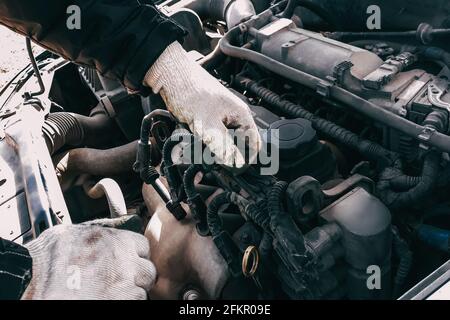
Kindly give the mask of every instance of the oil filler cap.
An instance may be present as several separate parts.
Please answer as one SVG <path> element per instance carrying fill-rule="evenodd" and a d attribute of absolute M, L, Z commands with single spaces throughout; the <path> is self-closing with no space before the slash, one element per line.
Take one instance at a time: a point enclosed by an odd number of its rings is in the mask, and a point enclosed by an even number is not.
<path fill-rule="evenodd" d="M 277 140 L 279 146 L 280 158 L 285 160 L 292 159 L 297 159 L 305 155 L 315 147 L 318 142 L 316 130 L 312 127 L 312 123 L 308 120 L 302 119 L 285 119 L 277 121 L 271 124 L 263 140 L 268 143 L 273 145 L 277 145 Z"/>

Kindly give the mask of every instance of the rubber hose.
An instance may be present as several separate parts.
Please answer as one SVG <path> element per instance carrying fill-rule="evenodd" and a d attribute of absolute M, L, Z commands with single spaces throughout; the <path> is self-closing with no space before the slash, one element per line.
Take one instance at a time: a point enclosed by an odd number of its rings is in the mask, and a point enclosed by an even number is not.
<path fill-rule="evenodd" d="M 195 178 L 197 174 L 202 171 L 203 167 L 200 165 L 191 165 L 185 172 L 183 176 L 183 182 L 185 193 L 187 197 L 187 202 L 191 211 L 193 217 L 197 224 L 196 228 L 200 235 L 204 236 L 208 235 L 209 231 L 206 214 L 207 210 L 206 205 L 201 196 L 199 192 L 195 189 Z"/>
<path fill-rule="evenodd" d="M 183 179 L 183 183 L 185 190 L 186 195 L 190 200 L 198 195 L 198 193 L 195 188 L 195 178 L 197 174 L 203 170 L 203 167 L 200 165 L 192 165 L 184 172 Z"/>
<path fill-rule="evenodd" d="M 221 50 L 220 47 L 220 40 L 219 39 L 219 43 L 214 50 L 207 55 L 201 59 L 200 59 L 198 63 L 205 69 L 209 71 L 210 71 L 216 68 L 222 64 L 227 57 Z"/>
<path fill-rule="evenodd" d="M 218 212 L 219 212 L 220 207 L 231 202 L 230 199 L 231 194 L 227 191 L 216 196 L 210 203 L 207 209 L 207 222 L 210 232 L 213 237 L 218 236 L 223 229 L 223 224 Z"/>
<path fill-rule="evenodd" d="M 172 151 L 175 146 L 182 142 L 186 142 L 188 141 L 192 143 L 193 139 L 194 141 L 194 137 L 191 133 L 185 132 L 181 132 L 183 133 L 176 133 L 169 138 L 164 144 L 162 152 L 163 159 L 165 166 L 169 166 L 173 165 L 172 155 Z"/>
<path fill-rule="evenodd" d="M 50 113 L 45 121 L 42 129 L 47 146 L 49 149 L 50 154 L 53 154 L 66 145 L 73 146 L 82 146 L 94 147 L 98 146 L 110 137 L 108 134 L 112 128 L 114 124 L 113 120 L 104 112 L 95 112 L 95 108 L 93 113 L 89 117 L 73 113 L 65 112 Z"/>
<path fill-rule="evenodd" d="M 269 257 L 272 250 L 272 244 L 273 240 L 272 236 L 268 233 L 266 232 L 264 233 L 259 245 L 259 251 L 263 261 L 264 261 Z"/>
<path fill-rule="evenodd" d="M 153 111 L 144 117 L 142 121 L 141 126 L 140 137 L 142 144 L 148 144 L 149 142 L 150 133 L 154 118 L 159 116 L 160 117 L 164 117 L 169 119 L 174 120 L 174 118 L 172 114 L 168 111 L 166 110 L 158 109 Z"/>
<path fill-rule="evenodd" d="M 267 205 L 268 207 L 269 216 L 272 217 L 277 216 L 283 212 L 284 212 L 284 210 L 282 204 L 282 200 L 288 186 L 288 183 L 283 181 L 277 181 L 272 188 L 269 194 L 268 201 Z"/>
<path fill-rule="evenodd" d="M 266 10 L 270 7 L 271 1 L 272 0 L 252 0 L 254 6 L 256 11 L 258 14 L 265 10 Z"/>
<path fill-rule="evenodd" d="M 418 238 L 423 242 L 434 248 L 446 253 L 450 253 L 450 231 L 424 224 L 419 226 L 417 230 L 416 230 Z"/>
<path fill-rule="evenodd" d="M 424 57 L 431 60 L 435 60 L 443 62 L 449 69 L 450 67 L 450 53 L 449 53 L 443 49 L 436 47 L 426 47 L 424 48 L 419 50 L 419 54 Z"/>
<path fill-rule="evenodd" d="M 246 206 L 245 211 L 245 213 L 250 219 L 264 230 L 268 232 L 270 231 L 270 217 L 263 211 L 258 208 L 256 204 L 252 203 L 250 203 Z"/>
<path fill-rule="evenodd" d="M 396 298 L 401 294 L 407 277 L 411 270 L 413 260 L 413 256 L 411 251 L 406 241 L 400 237 L 397 229 L 394 227 L 392 231 L 393 235 L 393 239 L 394 249 L 396 254 L 399 258 L 399 264 L 394 279 L 393 297 Z"/>
<path fill-rule="evenodd" d="M 373 103 L 360 97 L 341 87 L 335 85 L 328 88 L 328 95 L 329 97 L 347 105 L 355 111 L 402 133 L 415 139 L 419 139 L 427 129 L 404 118 L 392 113 Z M 323 80 L 305 72 L 301 71 L 255 51 L 240 47 L 233 46 L 231 43 L 235 38 L 241 34 L 241 29 L 237 27 L 229 31 L 222 39 L 220 43 L 222 51 L 226 54 L 233 57 L 243 59 L 257 64 L 274 73 L 310 88 L 316 90 L 319 85 L 323 84 Z M 450 152 L 450 136 L 436 132 L 427 139 L 426 143 L 439 149 L 446 152 Z"/>
<path fill-rule="evenodd" d="M 255 203 L 248 200 L 240 195 L 236 193 L 232 193 L 230 197 L 231 203 L 235 204 L 243 215 L 246 220 L 250 220 L 267 232 L 270 232 L 270 218 L 265 211 L 260 209 Z"/>
<path fill-rule="evenodd" d="M 427 127 L 439 132 L 446 132 L 448 127 L 448 112 L 443 110 L 435 110 L 428 114 L 423 124 Z M 391 180 L 391 185 L 394 189 L 407 190 L 412 188 L 423 182 L 424 176 L 414 177 L 403 175 L 404 176 L 397 177 Z M 422 175 L 427 172 L 429 167 L 433 165 L 428 157 L 426 157 L 424 162 L 423 173 Z M 435 166 L 434 170 L 439 170 L 439 166 Z M 401 168 L 400 162 L 397 166 Z M 434 172 L 433 175 L 437 175 L 437 172 Z"/>
<path fill-rule="evenodd" d="M 207 18 L 211 18 L 224 21 L 226 22 L 228 27 L 231 28 L 235 26 L 240 22 L 256 14 L 252 1 L 248 0 L 196 0 L 198 1 L 193 1 L 186 7 L 197 13 L 200 17 Z"/>
<path fill-rule="evenodd" d="M 95 199 L 99 199 L 106 196 L 110 210 L 111 218 L 116 218 L 127 215 L 127 211 L 125 202 L 124 197 L 119 185 L 114 180 L 109 178 L 106 178 L 101 180 L 93 186 L 89 181 L 83 186 L 86 193 L 90 198 Z"/>
<path fill-rule="evenodd" d="M 435 152 L 429 152 L 425 157 L 422 170 L 422 173 L 420 177 L 413 177 L 407 176 L 402 173 L 400 162 L 398 161 L 394 167 L 386 168 L 381 174 L 377 187 L 380 197 L 387 206 L 393 209 L 398 209 L 411 206 L 419 203 L 422 201 L 431 193 L 439 175 L 439 170 L 440 154 Z"/>
<path fill-rule="evenodd" d="M 73 174 L 88 174 L 98 176 L 113 176 L 131 172 L 133 171 L 133 165 L 136 159 L 137 141 L 135 141 L 128 144 L 114 148 L 105 150 L 85 148 L 72 149 L 60 155 L 55 158 L 57 164 L 56 168 L 59 176 L 63 176 L 70 173 Z"/>
<path fill-rule="evenodd" d="M 290 19 L 294 13 L 296 7 L 300 6 L 309 10 L 315 14 L 319 17 L 332 28 L 336 28 L 335 20 L 330 13 L 318 4 L 311 1 L 305 0 L 289 0 L 289 1 L 281 17 Z"/>
<path fill-rule="evenodd" d="M 360 138 L 360 136 L 332 122 L 316 116 L 301 106 L 282 99 L 279 95 L 260 85 L 256 82 L 247 78 L 242 77 L 238 77 L 239 82 L 249 91 L 270 105 L 277 108 L 277 110 L 294 118 L 302 118 L 311 121 L 315 129 L 326 136 L 333 139 L 346 146 L 357 151 L 364 156 L 372 160 L 380 162 L 385 166 L 391 165 L 398 158 L 397 154 L 386 149 L 374 142 Z"/>
<path fill-rule="evenodd" d="M 431 29 L 428 31 L 424 32 L 424 25 L 420 24 L 416 30 L 402 31 L 388 31 L 384 32 L 380 31 L 364 32 L 342 32 L 340 31 L 331 33 L 329 37 L 335 40 L 342 41 L 348 41 L 354 39 L 375 40 L 379 40 L 383 41 L 389 38 L 415 38 L 425 44 L 427 44 L 432 41 L 433 36 L 450 36 L 450 29 Z"/>

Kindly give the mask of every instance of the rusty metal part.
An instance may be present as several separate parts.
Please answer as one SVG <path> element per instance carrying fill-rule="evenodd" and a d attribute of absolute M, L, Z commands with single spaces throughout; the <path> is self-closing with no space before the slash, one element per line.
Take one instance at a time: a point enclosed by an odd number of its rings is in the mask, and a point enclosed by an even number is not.
<path fill-rule="evenodd" d="M 144 185 L 142 192 L 148 211 L 151 217 L 150 221 L 146 228 L 145 236 L 149 239 L 152 259 L 158 272 L 158 278 L 149 295 L 151 299 L 178 299 L 187 286 L 194 286 L 203 292 L 202 299 L 215 299 L 219 297 L 228 277 L 227 265 L 210 237 L 201 237 L 196 230 L 196 225 L 187 205 L 181 204 L 189 215 L 181 222 L 177 221 L 168 210 L 164 202 L 154 189 L 148 185 Z M 165 179 L 161 177 L 161 182 L 167 186 Z"/>

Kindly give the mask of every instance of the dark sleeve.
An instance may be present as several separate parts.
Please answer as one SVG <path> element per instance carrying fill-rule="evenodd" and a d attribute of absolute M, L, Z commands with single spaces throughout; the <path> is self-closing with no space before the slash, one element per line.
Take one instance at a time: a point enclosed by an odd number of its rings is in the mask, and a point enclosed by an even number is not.
<path fill-rule="evenodd" d="M 100 71 L 104 76 L 118 79 L 128 88 L 134 91 L 143 91 L 142 81 L 147 71 L 169 44 L 177 40 L 181 40 L 185 33 L 184 29 L 175 22 L 162 14 L 154 6 L 141 4 L 138 0 L 0 0 L 0 23 L 17 32 L 30 37 L 40 45 L 76 63 L 93 67 Z M 69 30 L 67 22 L 71 14 L 66 13 L 70 5 L 77 5 L 81 10 L 81 29 Z"/>
<path fill-rule="evenodd" d="M 9 241 L 0 238 L 0 300 L 10 299 L 8 300 L 16 299 L 20 299 L 31 279 L 32 273 L 32 260 L 27 249 L 26 248 Z"/>

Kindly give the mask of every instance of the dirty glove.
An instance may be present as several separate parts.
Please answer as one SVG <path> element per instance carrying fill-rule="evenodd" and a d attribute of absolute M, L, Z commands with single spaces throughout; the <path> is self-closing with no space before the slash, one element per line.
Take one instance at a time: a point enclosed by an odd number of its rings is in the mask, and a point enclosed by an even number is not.
<path fill-rule="evenodd" d="M 32 279 L 21 299 L 95 299 L 147 299 L 147 293 L 155 283 L 156 271 L 153 264 L 149 260 L 149 244 L 147 238 L 137 233 L 94 225 L 84 225 L 60 225 L 45 231 L 35 240 L 31 242 L 26 246 L 33 260 L 32 273 Z"/>
<path fill-rule="evenodd" d="M 198 64 L 190 58 L 178 42 L 174 42 L 165 50 L 151 68 L 144 79 L 144 83 L 152 88 L 155 93 L 160 93 L 168 108 L 179 121 L 187 124 L 195 135 L 201 138 L 215 156 L 216 162 L 227 166 L 240 168 L 245 165 L 245 146 L 243 136 L 248 140 L 248 151 L 250 163 L 254 162 L 260 147 L 260 137 L 248 106 L 243 101 L 233 94 Z M 234 146 L 233 137 L 227 129 L 236 129 L 236 135 L 241 138 L 241 142 Z"/>

